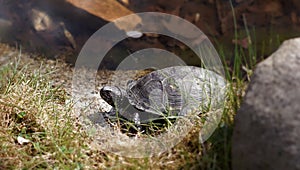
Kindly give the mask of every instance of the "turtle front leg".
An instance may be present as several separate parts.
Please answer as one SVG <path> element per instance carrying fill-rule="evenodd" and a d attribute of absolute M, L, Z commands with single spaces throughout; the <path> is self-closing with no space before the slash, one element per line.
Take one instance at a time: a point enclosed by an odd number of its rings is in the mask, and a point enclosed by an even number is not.
<path fill-rule="evenodd" d="M 115 108 L 112 108 L 109 112 L 105 112 L 103 116 L 106 120 L 111 120 L 109 121 L 114 122 L 118 120 L 119 118 L 119 116 L 118 116 L 116 111 Z M 132 114 L 134 115 L 132 120 L 138 131 L 142 130 L 141 129 L 141 122 L 140 118 L 139 113 L 136 112 Z"/>
<path fill-rule="evenodd" d="M 109 112 L 104 112 L 103 115 L 104 113 L 103 117 L 107 120 L 116 120 L 117 118 L 116 111 L 113 107 Z"/>

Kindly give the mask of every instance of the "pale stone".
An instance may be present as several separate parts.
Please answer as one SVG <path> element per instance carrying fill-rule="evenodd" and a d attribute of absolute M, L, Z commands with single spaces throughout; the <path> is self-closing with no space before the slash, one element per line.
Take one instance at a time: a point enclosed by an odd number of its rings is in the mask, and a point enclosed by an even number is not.
<path fill-rule="evenodd" d="M 258 64 L 250 83 L 245 97 L 240 109 L 235 118 L 235 124 L 232 143 L 232 158 L 234 170 L 257 169 L 300 169 L 300 38 L 285 41 L 277 51 L 264 61 Z"/>

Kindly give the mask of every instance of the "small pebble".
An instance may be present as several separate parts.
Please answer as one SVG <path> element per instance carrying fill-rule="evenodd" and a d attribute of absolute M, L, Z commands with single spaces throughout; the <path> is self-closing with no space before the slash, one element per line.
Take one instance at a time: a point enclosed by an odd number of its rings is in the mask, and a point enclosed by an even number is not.
<path fill-rule="evenodd" d="M 18 143 L 22 145 L 30 142 L 31 141 L 20 136 L 18 136 L 17 139 Z"/>
<path fill-rule="evenodd" d="M 133 38 L 139 38 L 144 34 L 142 32 L 136 31 L 130 31 L 126 32 L 126 35 Z"/>

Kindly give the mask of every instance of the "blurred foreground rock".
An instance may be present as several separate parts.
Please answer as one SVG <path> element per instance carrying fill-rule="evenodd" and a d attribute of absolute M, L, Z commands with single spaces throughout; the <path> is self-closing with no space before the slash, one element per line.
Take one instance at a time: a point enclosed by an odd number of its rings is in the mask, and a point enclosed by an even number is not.
<path fill-rule="evenodd" d="M 258 65 L 253 76 L 243 103 L 236 117 L 236 122 L 233 137 L 232 152 L 233 170 L 249 169 L 253 170 L 262 169 L 268 170 L 281 169 L 300 169 L 300 80 L 300 38 L 289 40 L 284 42 L 278 50 L 267 59 Z"/>

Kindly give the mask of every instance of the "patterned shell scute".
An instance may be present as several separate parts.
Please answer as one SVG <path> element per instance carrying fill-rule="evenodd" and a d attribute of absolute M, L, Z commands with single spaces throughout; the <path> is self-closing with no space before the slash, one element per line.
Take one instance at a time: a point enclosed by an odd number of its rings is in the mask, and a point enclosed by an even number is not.
<path fill-rule="evenodd" d="M 197 67 L 189 66 L 177 66 L 173 67 L 170 67 L 152 72 L 136 81 L 132 81 L 128 83 L 127 93 L 130 104 L 143 111 L 156 114 L 161 116 L 167 114 L 170 116 L 185 115 L 194 110 L 202 111 L 215 106 L 223 100 L 225 96 L 224 92 L 225 84 L 225 80 L 217 74 L 209 70 Z"/>

